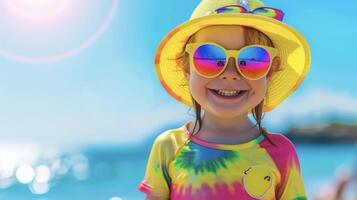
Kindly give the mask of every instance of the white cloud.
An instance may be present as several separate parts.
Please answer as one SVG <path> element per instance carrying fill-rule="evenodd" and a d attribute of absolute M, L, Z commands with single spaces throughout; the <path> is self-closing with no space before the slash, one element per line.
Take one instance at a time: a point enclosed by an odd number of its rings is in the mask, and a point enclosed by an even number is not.
<path fill-rule="evenodd" d="M 314 123 L 324 123 L 332 118 L 339 120 L 353 122 L 357 122 L 357 97 L 348 92 L 342 91 L 337 91 L 329 89 L 317 87 L 312 87 L 304 93 L 297 95 L 294 94 L 274 110 L 266 114 L 264 119 L 268 127 L 271 126 L 280 129 L 287 128 L 284 126 L 293 125 L 308 125 Z"/>

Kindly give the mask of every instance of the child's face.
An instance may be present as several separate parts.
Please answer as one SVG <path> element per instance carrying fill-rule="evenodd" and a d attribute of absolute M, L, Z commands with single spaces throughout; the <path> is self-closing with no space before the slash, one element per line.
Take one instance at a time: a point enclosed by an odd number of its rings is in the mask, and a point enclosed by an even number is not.
<path fill-rule="evenodd" d="M 221 118 L 230 118 L 237 117 L 241 115 L 247 115 L 251 109 L 258 105 L 263 99 L 266 93 L 268 80 L 264 77 L 258 80 L 250 80 L 246 79 L 240 75 L 235 65 L 234 59 L 230 58 L 228 62 L 227 67 L 224 72 L 217 77 L 212 79 L 202 77 L 195 72 L 191 66 L 190 69 L 190 74 L 188 74 L 190 90 L 193 97 L 201 106 L 203 110 Z M 245 46 L 246 46 L 244 36 L 243 27 L 239 26 L 211 26 L 200 30 L 194 35 L 194 42 L 212 42 L 217 43 L 228 49 L 233 49 L 238 50 Z M 211 91 L 208 89 L 224 89 L 247 90 L 247 92 L 241 97 L 233 99 L 225 99 L 217 96 Z"/>

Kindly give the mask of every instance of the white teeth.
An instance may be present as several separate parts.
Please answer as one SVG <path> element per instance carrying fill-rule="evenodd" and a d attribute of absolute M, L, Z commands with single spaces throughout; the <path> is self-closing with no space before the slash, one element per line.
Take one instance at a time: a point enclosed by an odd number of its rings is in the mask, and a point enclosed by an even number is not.
<path fill-rule="evenodd" d="M 241 91 L 237 90 L 230 91 L 226 90 L 216 90 L 218 94 L 225 96 L 234 96 L 239 95 L 237 94 Z"/>

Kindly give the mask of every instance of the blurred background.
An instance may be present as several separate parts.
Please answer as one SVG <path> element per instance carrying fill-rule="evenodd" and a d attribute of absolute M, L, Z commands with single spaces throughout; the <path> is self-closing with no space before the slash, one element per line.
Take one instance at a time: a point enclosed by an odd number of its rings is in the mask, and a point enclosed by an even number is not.
<path fill-rule="evenodd" d="M 156 77 L 153 66 L 155 50 L 161 40 L 170 30 L 188 19 L 200 0 L 183 1 L 175 0 L 166 1 L 90 0 L 0 0 L 0 195 L 0 200 L 60 200 L 64 199 L 113 200 L 130 200 L 143 199 L 144 195 L 136 190 L 144 175 L 147 160 L 153 139 L 165 130 L 180 127 L 188 120 L 194 120 L 193 112 L 173 99 L 164 91 Z M 356 169 L 357 161 L 357 65 L 356 60 L 357 28 L 354 24 L 357 17 L 354 7 L 345 5 L 356 5 L 353 0 L 330 3 L 321 0 L 283 1 L 265 0 L 268 6 L 279 8 L 286 13 L 284 21 L 301 32 L 311 45 L 312 63 L 310 72 L 300 88 L 275 110 L 264 115 L 263 124 L 269 131 L 284 133 L 295 143 L 300 160 L 306 190 L 310 199 L 333 199 L 333 195 L 340 194 L 345 199 L 357 199 Z"/>

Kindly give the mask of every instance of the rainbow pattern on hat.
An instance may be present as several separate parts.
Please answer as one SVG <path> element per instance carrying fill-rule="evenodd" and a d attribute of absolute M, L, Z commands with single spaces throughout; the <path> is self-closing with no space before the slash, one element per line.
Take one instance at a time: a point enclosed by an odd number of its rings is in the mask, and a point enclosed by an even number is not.
<path fill-rule="evenodd" d="M 284 16 L 284 12 L 278 9 L 269 7 L 260 7 L 256 8 L 252 11 L 247 10 L 246 7 L 239 5 L 229 5 L 216 9 L 215 12 L 216 14 L 229 13 L 241 13 L 254 14 L 269 17 L 273 18 L 277 20 L 282 21 Z"/>

